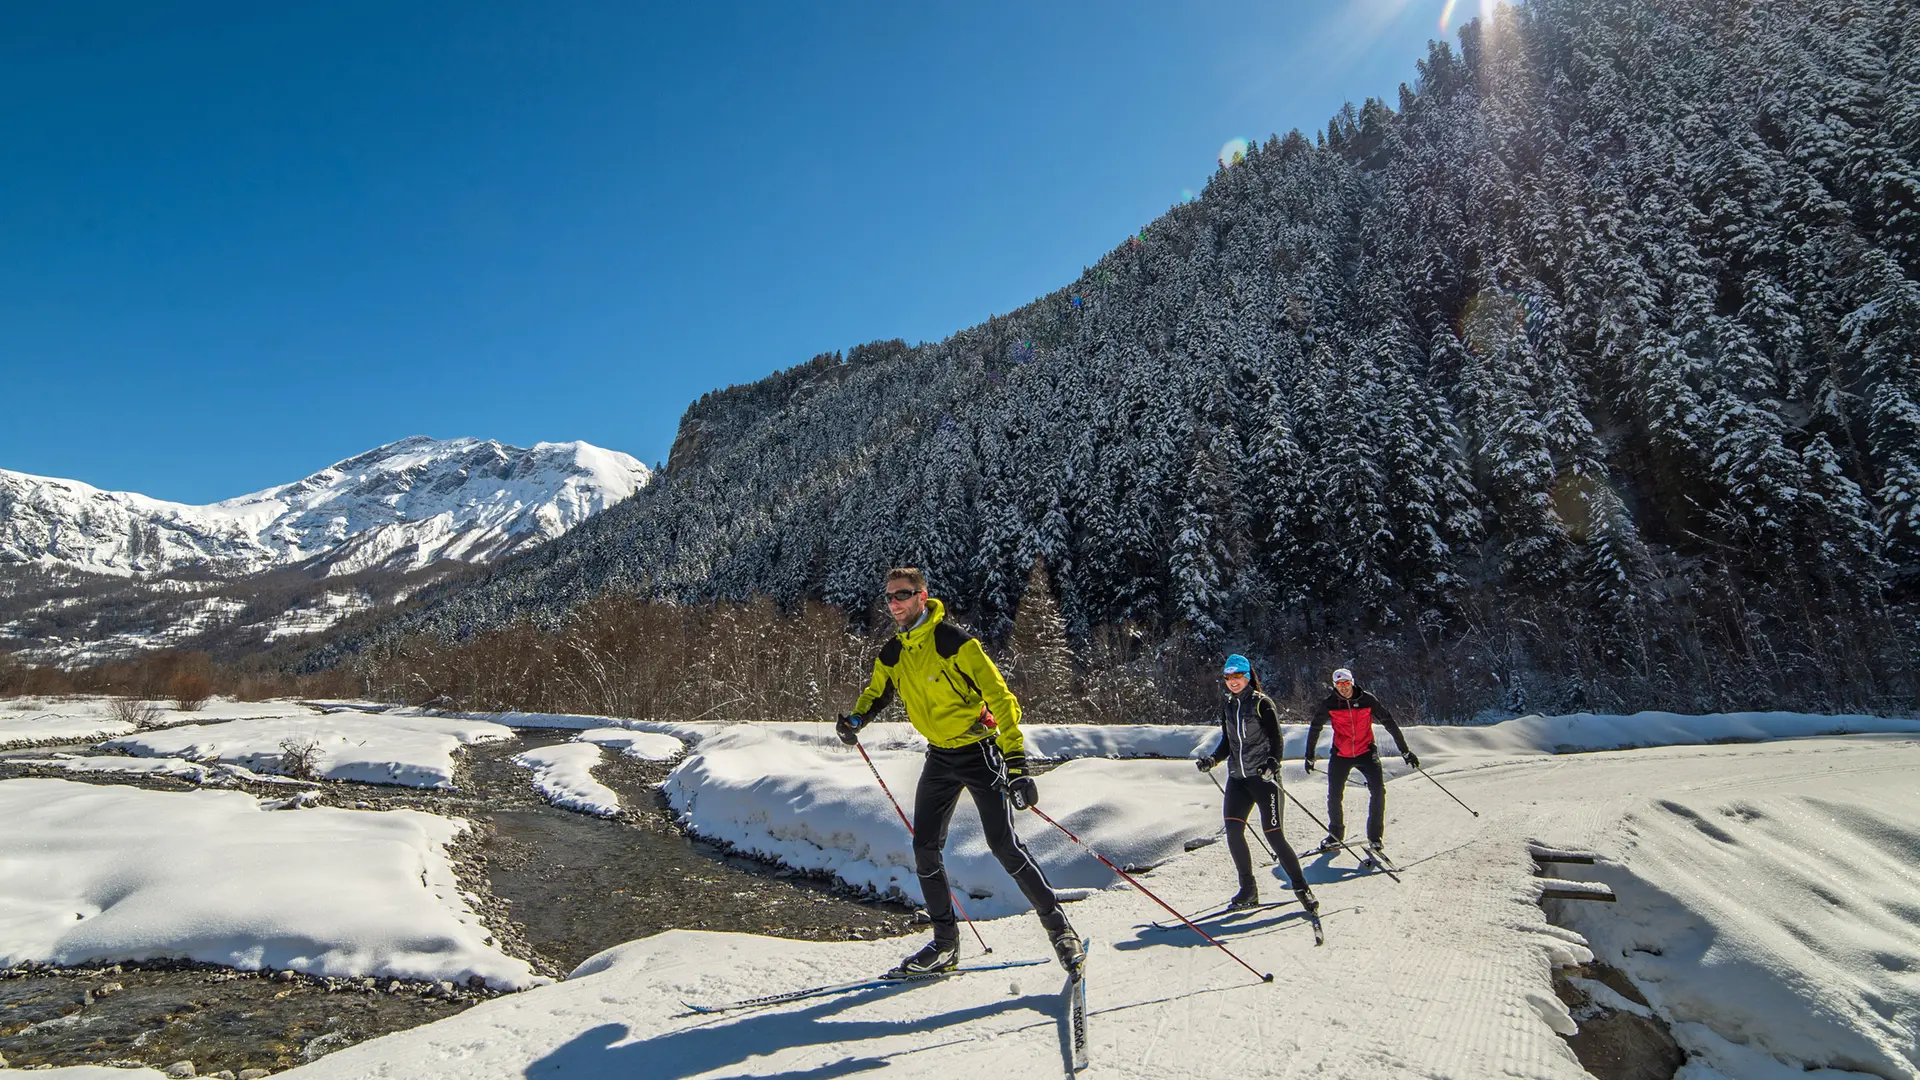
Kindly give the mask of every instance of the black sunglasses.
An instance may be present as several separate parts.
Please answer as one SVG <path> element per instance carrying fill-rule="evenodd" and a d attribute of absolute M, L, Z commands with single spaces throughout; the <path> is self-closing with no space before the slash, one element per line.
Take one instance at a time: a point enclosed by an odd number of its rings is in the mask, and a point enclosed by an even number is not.
<path fill-rule="evenodd" d="M 883 594 L 887 600 L 897 602 L 905 602 L 920 594 L 920 590 L 914 589 L 901 589 L 889 591 Z"/>

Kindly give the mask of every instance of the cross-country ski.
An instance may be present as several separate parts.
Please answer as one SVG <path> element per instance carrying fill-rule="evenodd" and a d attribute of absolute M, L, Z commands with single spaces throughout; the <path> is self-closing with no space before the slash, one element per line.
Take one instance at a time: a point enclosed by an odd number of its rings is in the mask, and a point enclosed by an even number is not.
<path fill-rule="evenodd" d="M 1087 970 L 1088 948 L 1092 942 L 1088 939 L 1082 943 L 1078 960 L 1070 965 L 1064 995 L 1067 1012 L 1071 1066 L 1074 1071 L 1086 1069 L 1089 1059 L 1089 1040 L 1087 1012 Z"/>

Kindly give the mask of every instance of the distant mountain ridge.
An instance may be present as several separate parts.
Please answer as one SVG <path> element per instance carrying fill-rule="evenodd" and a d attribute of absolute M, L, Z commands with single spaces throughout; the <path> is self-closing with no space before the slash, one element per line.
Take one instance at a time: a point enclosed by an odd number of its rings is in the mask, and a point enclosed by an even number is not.
<path fill-rule="evenodd" d="M 24 660 L 69 664 L 94 662 L 159 648 L 190 648 L 234 657 L 324 630 L 359 612 L 394 604 L 464 565 L 491 563 L 557 538 L 648 485 L 652 471 L 629 455 L 578 442 L 539 443 L 529 449 L 473 438 L 441 440 L 417 435 L 359 454 L 292 483 L 207 505 L 184 504 L 0 469 L 0 648 L 13 643 Z"/>
<path fill-rule="evenodd" d="M 221 502 L 198 506 L 155 499 L 137 493 L 104 491 L 80 482 L 0 470 L 0 565 L 11 563 L 129 577 L 158 577 L 192 566 L 221 577 L 235 577 L 318 559 L 331 575 L 377 568 L 412 571 L 442 559 L 484 563 L 557 537 L 604 508 L 626 499 L 647 482 L 651 470 L 631 456 L 581 442 L 543 443 L 524 449 L 489 440 L 414 436 L 356 455 L 300 480 Z"/>

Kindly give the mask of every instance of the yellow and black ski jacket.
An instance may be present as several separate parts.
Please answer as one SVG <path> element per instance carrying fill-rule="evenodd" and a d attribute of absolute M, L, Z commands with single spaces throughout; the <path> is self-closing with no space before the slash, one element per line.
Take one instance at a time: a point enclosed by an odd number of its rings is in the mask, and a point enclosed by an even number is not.
<path fill-rule="evenodd" d="M 972 745 L 990 737 L 995 738 L 1012 777 L 1026 773 L 1020 706 L 997 668 L 975 638 L 946 621 L 943 603 L 929 597 L 926 616 L 916 627 L 897 633 L 875 656 L 870 682 L 851 711 L 862 723 L 898 696 L 913 726 L 934 746 L 949 749 Z"/>

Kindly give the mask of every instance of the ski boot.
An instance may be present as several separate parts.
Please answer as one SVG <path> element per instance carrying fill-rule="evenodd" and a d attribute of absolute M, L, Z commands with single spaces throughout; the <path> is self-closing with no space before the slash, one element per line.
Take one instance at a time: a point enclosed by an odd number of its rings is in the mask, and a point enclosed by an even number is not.
<path fill-rule="evenodd" d="M 1075 930 L 1069 925 L 1064 925 L 1061 929 L 1050 932 L 1051 943 L 1058 959 L 1070 977 L 1079 978 L 1086 955 L 1086 946 Z"/>
<path fill-rule="evenodd" d="M 937 937 L 886 974 L 886 978 L 906 978 L 940 973 L 953 970 L 958 964 L 958 940 L 943 940 Z"/>
<path fill-rule="evenodd" d="M 1329 834 L 1314 848 L 1305 854 L 1310 857 L 1338 850 L 1343 846 L 1342 838 Z"/>
<path fill-rule="evenodd" d="M 1227 910 L 1236 910 L 1255 907 L 1259 905 L 1260 901 L 1257 887 L 1251 883 L 1241 884 L 1240 890 L 1228 901 L 1226 906 Z"/>
<path fill-rule="evenodd" d="M 1372 855 L 1385 856 L 1383 838 L 1370 838 L 1367 843 L 1366 848 Z"/>
<path fill-rule="evenodd" d="M 1321 904 L 1314 895 L 1310 887 L 1302 887 L 1293 891 L 1302 909 L 1310 916 L 1316 915 Z"/>

